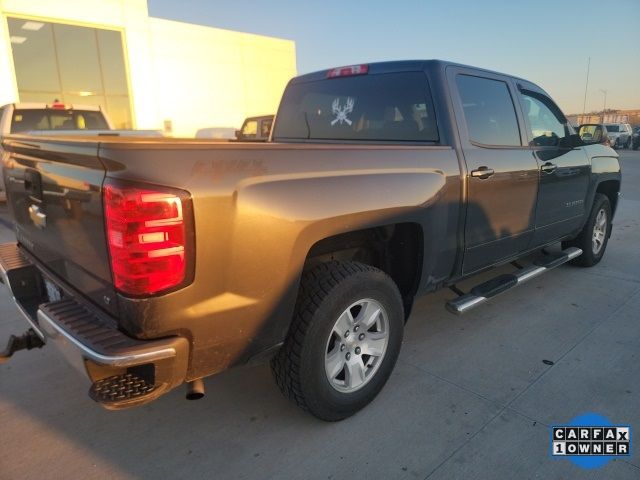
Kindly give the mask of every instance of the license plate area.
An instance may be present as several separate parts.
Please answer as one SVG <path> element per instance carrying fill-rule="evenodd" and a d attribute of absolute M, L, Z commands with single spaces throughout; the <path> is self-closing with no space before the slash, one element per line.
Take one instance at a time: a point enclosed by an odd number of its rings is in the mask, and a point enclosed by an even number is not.
<path fill-rule="evenodd" d="M 47 300 L 50 302 L 55 302 L 59 301 L 63 298 L 63 294 L 61 289 L 48 279 L 44 277 L 44 283 L 46 291 Z"/>

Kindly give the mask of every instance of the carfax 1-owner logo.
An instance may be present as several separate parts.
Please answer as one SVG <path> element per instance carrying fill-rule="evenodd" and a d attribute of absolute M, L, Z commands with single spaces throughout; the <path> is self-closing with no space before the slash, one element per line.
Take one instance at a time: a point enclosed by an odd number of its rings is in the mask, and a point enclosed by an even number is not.
<path fill-rule="evenodd" d="M 603 466 L 615 457 L 630 457 L 631 437 L 631 426 L 614 424 L 607 418 L 599 414 L 590 413 L 576 417 L 565 425 L 555 425 L 551 427 L 551 455 L 556 458 L 567 458 L 577 465 L 584 468 L 598 468 Z"/>

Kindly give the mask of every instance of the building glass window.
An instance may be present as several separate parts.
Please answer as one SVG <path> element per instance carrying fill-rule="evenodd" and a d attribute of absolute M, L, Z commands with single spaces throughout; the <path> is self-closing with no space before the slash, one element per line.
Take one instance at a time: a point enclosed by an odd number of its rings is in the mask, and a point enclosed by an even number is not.
<path fill-rule="evenodd" d="M 8 19 L 11 46 L 14 52 L 14 63 L 16 76 L 19 87 L 25 91 L 54 92 L 60 92 L 60 86 L 54 50 L 52 25 L 38 22 L 30 22 L 31 27 L 27 30 L 21 27 L 27 26 L 26 20 Z"/>
<path fill-rule="evenodd" d="M 117 129 L 132 128 L 131 112 L 121 32 L 14 18 L 7 18 L 20 102 L 52 103 L 57 99 L 65 104 L 80 105 L 95 105 L 103 108 Z"/>

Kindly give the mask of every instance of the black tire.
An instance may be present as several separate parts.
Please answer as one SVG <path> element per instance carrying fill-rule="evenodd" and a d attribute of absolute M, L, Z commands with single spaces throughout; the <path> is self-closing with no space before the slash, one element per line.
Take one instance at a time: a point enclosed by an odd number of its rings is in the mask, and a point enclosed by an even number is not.
<path fill-rule="evenodd" d="M 579 235 L 574 239 L 567 242 L 563 242 L 563 248 L 573 246 L 583 249 L 583 254 L 571 261 L 572 264 L 583 267 L 591 267 L 599 263 L 604 255 L 608 242 L 611 231 L 611 217 L 612 215 L 610 202 L 607 196 L 596 192 L 591 212 L 588 219 Z M 596 252 L 594 249 L 592 241 L 598 215 L 601 210 L 604 210 L 606 217 L 606 231 L 601 248 Z"/>
<path fill-rule="evenodd" d="M 325 421 L 338 421 L 353 415 L 372 401 L 384 386 L 394 367 L 399 353 L 403 335 L 404 323 L 403 301 L 397 287 L 391 278 L 379 269 L 356 262 L 341 262 L 333 261 L 316 266 L 303 274 L 293 321 L 283 346 L 272 360 L 271 365 L 276 382 L 284 395 L 304 410 Z M 348 393 L 339 391 L 332 386 L 325 372 L 325 358 L 327 343 L 337 318 L 351 305 L 363 298 L 376 300 L 384 309 L 388 318 L 388 343 L 379 365 L 371 377 L 360 389 Z"/>
<path fill-rule="evenodd" d="M 632 146 L 633 151 L 634 150 L 638 150 L 638 149 L 640 146 L 640 140 L 638 143 L 634 143 Z"/>

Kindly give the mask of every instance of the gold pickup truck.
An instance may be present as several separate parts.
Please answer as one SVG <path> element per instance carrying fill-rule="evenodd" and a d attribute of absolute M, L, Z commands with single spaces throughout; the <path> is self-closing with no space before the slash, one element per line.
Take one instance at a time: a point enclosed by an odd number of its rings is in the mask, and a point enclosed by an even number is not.
<path fill-rule="evenodd" d="M 203 378 L 238 365 L 269 359 L 278 385 L 289 399 L 319 418 L 333 422 L 351 415 L 372 401 L 391 374 L 401 346 L 404 326 L 415 297 L 447 286 L 457 293 L 446 308 L 457 314 L 566 262 L 592 267 L 604 255 L 622 180 L 617 155 L 610 147 L 582 139 L 544 90 L 525 79 L 447 62 L 431 60 L 391 62 L 341 67 L 293 78 L 285 90 L 268 143 L 212 142 L 158 138 L 59 137 L 7 136 L 3 144 L 4 181 L 18 242 L 0 246 L 0 273 L 30 328 L 23 336 L 11 338 L 0 360 L 7 360 L 15 351 L 54 344 L 90 379 L 89 396 L 110 410 L 144 404 L 186 382 L 190 399 L 204 395 Z M 456 285 L 461 279 L 512 261 L 513 273 L 500 275 L 463 293 Z"/>

